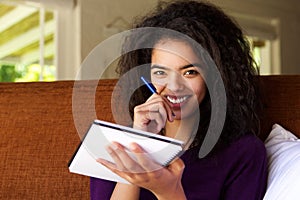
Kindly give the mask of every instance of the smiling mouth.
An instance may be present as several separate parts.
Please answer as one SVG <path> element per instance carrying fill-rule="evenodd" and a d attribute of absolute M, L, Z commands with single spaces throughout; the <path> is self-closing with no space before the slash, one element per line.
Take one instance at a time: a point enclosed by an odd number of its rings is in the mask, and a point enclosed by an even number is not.
<path fill-rule="evenodd" d="M 188 99 L 189 96 L 177 97 L 168 96 L 165 98 L 169 99 L 167 100 L 173 104 L 180 104 L 184 102 Z"/>

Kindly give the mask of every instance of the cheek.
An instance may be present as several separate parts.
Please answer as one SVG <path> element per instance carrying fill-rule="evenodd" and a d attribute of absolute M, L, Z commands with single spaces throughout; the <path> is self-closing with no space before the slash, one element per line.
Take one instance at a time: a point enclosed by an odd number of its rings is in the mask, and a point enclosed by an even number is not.
<path fill-rule="evenodd" d="M 151 72 L 151 81 L 154 86 L 158 89 L 158 87 L 162 87 L 166 85 L 167 81 L 167 79 L 165 78 L 157 78 L 154 74 L 153 76 Z"/>
<path fill-rule="evenodd" d="M 200 84 L 198 82 L 198 86 L 194 87 L 193 88 L 194 93 L 197 98 L 197 99 L 199 103 L 200 104 L 204 98 L 206 94 L 207 91 L 206 90 L 205 84 L 204 83 Z"/>
<path fill-rule="evenodd" d="M 160 87 L 164 87 L 168 82 L 164 79 L 152 79 L 151 81 L 153 85 L 157 88 Z"/>

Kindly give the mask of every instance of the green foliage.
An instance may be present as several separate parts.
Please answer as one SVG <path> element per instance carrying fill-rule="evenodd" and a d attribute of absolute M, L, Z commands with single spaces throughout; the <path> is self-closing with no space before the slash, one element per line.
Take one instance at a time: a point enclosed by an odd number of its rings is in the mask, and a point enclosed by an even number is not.
<path fill-rule="evenodd" d="M 4 65 L 0 66 L 0 82 L 30 82 L 39 81 L 40 79 L 41 67 L 37 64 L 33 64 L 25 67 L 21 70 L 17 70 L 15 66 L 8 65 Z M 45 66 L 45 68 L 43 71 L 43 81 L 54 81 L 55 79 L 55 67 L 53 66 Z"/>
<path fill-rule="evenodd" d="M 21 78 L 16 79 L 16 82 L 26 82 L 39 81 L 40 77 L 41 69 L 39 65 L 37 64 L 34 64 L 27 66 L 24 74 Z M 43 81 L 54 81 L 55 79 L 54 73 L 55 69 L 54 66 L 45 66 L 45 68 L 43 72 Z"/>
<path fill-rule="evenodd" d="M 21 73 L 17 71 L 14 65 L 1 65 L 0 68 L 0 82 L 14 82 L 17 78 L 21 77 Z"/>

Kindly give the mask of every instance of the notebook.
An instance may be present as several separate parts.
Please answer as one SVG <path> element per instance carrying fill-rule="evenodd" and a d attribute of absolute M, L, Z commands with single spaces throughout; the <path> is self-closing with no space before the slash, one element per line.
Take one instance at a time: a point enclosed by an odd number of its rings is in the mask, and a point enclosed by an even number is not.
<path fill-rule="evenodd" d="M 171 161 L 182 154 L 184 142 L 179 140 L 143 131 L 138 130 L 124 126 L 100 120 L 94 120 L 77 150 L 74 154 L 73 157 L 69 163 L 69 171 L 73 173 L 99 178 L 122 183 L 129 183 L 124 179 L 111 171 L 96 161 L 97 158 L 101 158 L 113 162 L 113 160 L 104 148 L 113 141 L 118 142 L 127 148 L 130 143 L 135 142 L 141 146 L 155 161 L 163 166 L 167 166 Z M 134 155 L 130 155 L 135 160 Z"/>

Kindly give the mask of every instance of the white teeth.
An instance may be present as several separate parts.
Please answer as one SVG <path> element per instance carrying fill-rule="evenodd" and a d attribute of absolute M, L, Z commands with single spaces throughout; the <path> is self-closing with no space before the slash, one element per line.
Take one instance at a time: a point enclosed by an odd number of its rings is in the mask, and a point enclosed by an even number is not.
<path fill-rule="evenodd" d="M 175 99 L 170 97 L 171 96 L 167 96 L 167 98 L 170 102 L 174 104 L 178 104 L 183 102 L 189 97 L 185 96 L 180 98 Z"/>

